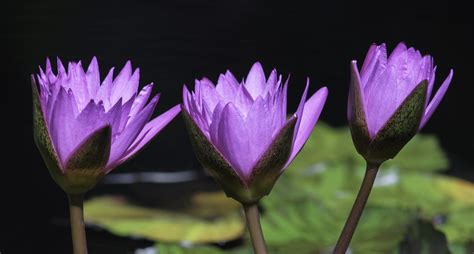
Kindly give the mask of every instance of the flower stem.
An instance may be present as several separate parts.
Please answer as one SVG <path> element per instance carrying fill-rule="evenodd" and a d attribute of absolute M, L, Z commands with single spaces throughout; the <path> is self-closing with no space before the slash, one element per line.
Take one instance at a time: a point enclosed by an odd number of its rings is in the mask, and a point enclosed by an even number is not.
<path fill-rule="evenodd" d="M 83 213 L 83 194 L 68 194 L 69 201 L 70 217 L 71 228 L 73 247 L 73 254 L 87 254 L 87 246 L 85 230 L 84 226 Z"/>
<path fill-rule="evenodd" d="M 247 224 L 249 230 L 254 251 L 255 254 L 267 254 L 267 250 L 264 238 L 261 227 L 260 221 L 260 217 L 258 207 L 256 203 L 252 205 L 244 205 L 244 210 L 246 218 Z"/>
<path fill-rule="evenodd" d="M 367 163 L 367 167 L 364 178 L 353 206 L 349 216 L 342 231 L 334 250 L 333 254 L 344 254 L 348 248 L 351 240 L 364 209 L 372 188 L 374 182 L 379 168 L 380 164 Z"/>

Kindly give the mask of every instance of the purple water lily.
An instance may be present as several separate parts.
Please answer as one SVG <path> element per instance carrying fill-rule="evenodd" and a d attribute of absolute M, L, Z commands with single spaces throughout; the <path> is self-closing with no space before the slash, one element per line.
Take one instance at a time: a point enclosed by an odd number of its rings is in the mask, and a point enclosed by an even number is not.
<path fill-rule="evenodd" d="M 359 74 L 356 61 L 352 61 L 352 82 L 348 106 L 348 116 L 350 124 L 353 128 L 353 136 L 357 134 L 356 146 L 361 148 L 362 153 L 371 153 L 370 147 L 375 145 L 382 136 L 386 136 L 389 131 L 392 139 L 398 139 L 404 142 L 396 142 L 395 150 L 399 150 L 419 129 L 423 128 L 439 104 L 446 92 L 452 80 L 453 72 L 452 69 L 432 99 L 431 97 L 435 81 L 436 68 L 430 55 L 423 56 L 419 51 L 413 48 L 407 48 L 404 43 L 399 43 L 388 58 L 385 44 L 371 46 Z M 391 151 L 387 158 L 377 158 L 382 159 L 391 158 L 397 154 Z M 363 136 L 354 132 L 358 128 L 357 132 L 362 132 Z"/>
<path fill-rule="evenodd" d="M 351 68 L 351 83 L 348 104 L 348 119 L 353 141 L 358 153 L 363 156 L 367 164 L 365 175 L 355 202 L 334 250 L 334 254 L 345 254 L 367 201 L 380 166 L 383 162 L 396 156 L 400 151 L 427 122 L 445 94 L 451 82 L 453 74 L 452 70 L 431 100 L 431 96 L 435 80 L 436 67 L 433 66 L 433 58 L 429 55 L 422 56 L 420 52 L 412 48 L 407 48 L 404 43 L 399 43 L 388 58 L 385 44 L 371 46 L 359 74 L 356 61 L 352 61 Z"/>
<path fill-rule="evenodd" d="M 140 72 L 138 68 L 133 71 L 129 60 L 117 76 L 113 78 L 113 67 L 101 84 L 97 59 L 94 56 L 86 72 L 83 68 L 81 63 L 70 62 L 67 71 L 60 60 L 57 61 L 58 74 L 53 73 L 50 61 L 47 59 L 45 72 L 40 68 L 40 73 L 37 77 L 38 87 L 33 79 L 34 101 L 39 104 L 35 110 L 35 138 L 42 154 L 54 178 L 66 191 L 79 192 L 91 187 L 83 177 L 91 174 L 91 181 L 95 182 L 99 178 L 132 157 L 139 151 L 165 126 L 181 111 L 178 104 L 163 114 L 149 121 L 159 98 L 156 94 L 150 101 L 153 83 L 147 85 L 138 93 Z M 81 173 L 81 177 L 74 178 L 73 174 L 81 169 L 88 169 Z"/>
<path fill-rule="evenodd" d="M 259 176 L 267 175 L 265 182 L 272 186 L 274 182 L 279 175 L 295 157 L 304 145 L 317 121 L 325 102 L 327 95 L 327 88 L 323 87 L 307 100 L 308 81 L 296 113 L 287 119 L 287 82 L 282 85 L 282 78 L 274 69 L 267 79 L 260 63 L 254 63 L 245 81 L 239 82 L 230 71 L 220 75 L 216 87 L 209 79 L 196 80 L 194 92 L 190 92 L 185 85 L 183 89 L 183 108 L 193 137 L 195 150 L 198 158 L 205 168 L 211 172 L 225 189 L 229 189 L 229 181 L 234 181 L 238 186 L 226 193 L 240 201 L 246 198 L 238 197 L 243 195 L 252 200 L 257 199 L 267 193 L 251 193 L 254 185 L 259 185 Z M 242 190 L 248 190 L 246 194 L 235 194 Z M 273 172 L 270 178 L 267 172 Z M 270 190 L 265 186 L 265 192 Z"/>

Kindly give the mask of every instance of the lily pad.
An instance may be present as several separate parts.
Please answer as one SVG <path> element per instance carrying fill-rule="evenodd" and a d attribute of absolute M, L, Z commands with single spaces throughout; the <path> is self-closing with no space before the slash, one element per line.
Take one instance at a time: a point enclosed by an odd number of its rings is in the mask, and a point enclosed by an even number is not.
<path fill-rule="evenodd" d="M 143 207 L 132 203 L 123 197 L 113 196 L 105 196 L 93 198 L 85 203 L 85 219 L 86 223 L 100 226 L 113 233 L 120 236 L 133 236 L 140 237 L 155 241 L 172 242 L 207 243 L 229 241 L 238 238 L 244 233 L 245 227 L 240 209 L 238 205 L 235 201 L 227 199 L 223 193 L 216 194 L 212 193 L 205 194 L 201 193 L 193 197 L 190 203 L 190 207 L 181 211 L 152 208 Z"/>

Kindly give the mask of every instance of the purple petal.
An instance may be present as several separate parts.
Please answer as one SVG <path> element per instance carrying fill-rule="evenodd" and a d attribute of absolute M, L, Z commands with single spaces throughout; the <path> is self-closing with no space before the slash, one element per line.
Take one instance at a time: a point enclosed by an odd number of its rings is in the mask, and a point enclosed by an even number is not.
<path fill-rule="evenodd" d="M 437 67 L 435 66 L 432 70 L 430 74 L 430 76 L 428 80 L 427 94 L 425 104 L 425 108 L 427 107 L 429 102 L 430 102 L 433 88 L 434 87 L 435 79 L 435 78 Z"/>
<path fill-rule="evenodd" d="M 155 137 L 169 122 L 173 120 L 180 111 L 181 110 L 180 105 L 177 105 L 172 108 L 159 116 L 155 118 L 146 124 L 140 133 L 130 147 L 126 152 L 122 158 L 120 158 L 118 163 L 121 164 L 133 156 L 142 149 L 145 145 L 149 143 L 151 139 Z"/>
<path fill-rule="evenodd" d="M 203 103 L 205 103 L 209 109 L 209 110 L 213 110 L 215 106 L 216 106 L 220 99 L 220 98 L 213 83 L 209 80 L 209 79 L 205 78 L 197 82 L 197 88 L 199 89 L 199 93 L 202 98 Z"/>
<path fill-rule="evenodd" d="M 239 86 L 239 82 L 238 81 L 232 73 L 228 70 L 227 70 L 224 76 L 225 76 L 226 79 L 229 84 L 235 87 Z"/>
<path fill-rule="evenodd" d="M 100 104 L 96 104 L 92 99 L 75 119 L 76 125 L 75 135 L 80 137 L 78 139 L 83 139 L 87 135 L 88 135 L 98 128 L 103 126 L 109 123 L 108 119 L 107 119 L 104 107 Z M 110 113 L 111 119 L 115 119 L 116 115 L 120 116 L 119 112 L 120 108 L 120 105 L 115 105 L 112 109 L 113 115 Z M 114 130 L 114 128 L 111 129 Z"/>
<path fill-rule="evenodd" d="M 49 128 L 52 140 L 56 150 L 58 154 L 59 159 L 63 167 L 65 166 L 66 160 L 69 156 L 70 152 L 74 149 L 78 142 L 77 137 L 77 131 L 75 123 L 73 107 L 71 101 L 72 94 L 68 94 L 63 88 L 61 88 L 56 99 L 54 107 L 52 111 L 51 121 L 49 124 Z"/>
<path fill-rule="evenodd" d="M 385 44 L 381 44 L 374 49 L 371 48 L 368 54 L 365 61 L 364 61 L 362 70 L 360 74 L 362 90 L 365 94 L 369 94 L 373 88 L 377 85 L 374 81 L 379 77 L 380 77 L 385 70 L 387 65 L 387 55 L 386 48 Z M 374 54 L 373 56 L 369 56 L 369 54 Z M 375 52 L 371 52 L 372 49 Z"/>
<path fill-rule="evenodd" d="M 294 115 L 297 117 L 297 121 L 295 125 L 295 129 L 293 139 L 293 143 L 295 142 L 298 132 L 299 128 L 302 118 L 304 107 L 305 102 L 306 100 L 309 84 L 309 79 L 307 79 L 307 83 L 304 91 L 302 96 L 298 107 L 297 110 Z"/>
<path fill-rule="evenodd" d="M 126 113 L 124 116 L 123 112 L 124 106 L 122 106 L 122 99 L 118 99 L 120 100 L 110 109 L 105 114 L 103 121 L 109 124 L 111 128 L 112 132 L 112 136 L 117 134 L 120 133 L 123 127 L 122 122 L 126 121 Z"/>
<path fill-rule="evenodd" d="M 280 128 L 274 128 L 277 126 L 273 126 L 275 114 L 270 107 L 269 103 L 260 96 L 258 96 L 255 101 L 251 107 L 245 120 L 245 124 L 247 128 L 249 143 L 252 144 L 247 152 L 255 156 L 255 162 L 258 161 L 259 157 L 265 152 L 270 144 L 273 140 L 273 134 L 279 131 Z"/>
<path fill-rule="evenodd" d="M 183 85 L 182 91 L 183 95 L 183 105 L 186 111 L 190 114 L 191 114 L 190 109 L 191 111 L 190 107 L 191 99 L 191 95 L 186 85 Z"/>
<path fill-rule="evenodd" d="M 84 108 L 89 102 L 90 98 L 87 85 L 86 76 L 80 62 L 76 64 L 77 63 L 70 62 L 68 67 L 69 83 L 66 87 L 70 88 L 73 92 L 77 102 L 79 109 Z"/>
<path fill-rule="evenodd" d="M 404 65 L 404 58 L 399 56 L 406 53 L 405 51 L 396 55 L 400 57 L 390 59 L 386 70 L 379 76 L 377 76 L 375 80 L 370 81 L 374 83 L 373 88 L 369 91 L 366 90 L 370 84 L 367 85 L 364 91 L 365 97 L 366 120 L 370 136 L 373 138 L 380 129 L 392 115 L 404 99 L 413 89 L 410 90 L 411 84 L 407 84 L 405 80 L 401 80 L 400 74 Z"/>
<path fill-rule="evenodd" d="M 353 112 L 352 108 L 353 102 L 352 100 L 355 96 L 352 95 L 355 91 L 352 87 L 353 84 L 358 85 L 358 89 L 360 92 L 359 97 L 360 95 L 362 105 L 363 107 L 364 113 L 367 114 L 366 104 L 365 95 L 361 86 L 361 78 L 358 69 L 357 65 L 357 61 L 353 60 L 351 62 L 351 79 L 357 80 L 357 82 L 352 82 L 351 85 L 349 92 L 350 93 L 349 97 L 348 106 L 347 116 L 348 120 L 353 118 L 352 113 Z M 365 121 L 367 121 L 367 115 L 365 115 Z"/>
<path fill-rule="evenodd" d="M 113 78 L 114 68 L 111 68 L 102 83 L 97 93 L 96 98 L 97 101 L 102 101 L 104 104 L 105 109 L 109 109 L 111 107 L 110 96 L 112 88 L 113 82 Z"/>
<path fill-rule="evenodd" d="M 247 113 L 249 110 L 253 102 L 252 96 L 250 94 L 247 90 L 245 86 L 241 85 L 237 88 L 237 93 L 233 101 L 235 107 L 241 112 L 244 117 L 246 117 Z"/>
<path fill-rule="evenodd" d="M 397 44 L 397 45 L 390 55 L 388 59 L 389 63 L 390 62 L 397 58 L 406 51 L 407 51 L 407 48 L 404 42 L 401 42 Z"/>
<path fill-rule="evenodd" d="M 89 65 L 88 68 L 86 75 L 86 78 L 88 90 L 90 97 L 91 98 L 95 98 L 98 90 L 100 86 L 100 75 L 97 58 L 95 57 L 94 56 Z"/>
<path fill-rule="evenodd" d="M 59 57 L 57 59 L 57 63 L 58 75 L 67 76 L 67 73 L 63 64 Z"/>
<path fill-rule="evenodd" d="M 231 101 L 235 96 L 237 91 L 238 85 L 236 82 L 235 78 L 230 78 L 230 79 L 226 76 L 222 74 L 219 77 L 218 82 L 216 86 L 216 90 L 217 92 L 224 101 Z M 233 74 L 228 74 L 231 75 Z"/>
<path fill-rule="evenodd" d="M 129 86 L 129 81 L 131 77 L 132 73 L 131 61 L 127 61 L 125 65 L 122 69 L 118 75 L 113 81 L 112 90 L 111 89 L 110 100 L 111 104 L 115 104 L 116 100 L 117 102 L 119 98 L 128 98 L 133 95 L 136 91 L 137 90 L 133 90 L 133 88 Z"/>
<path fill-rule="evenodd" d="M 129 115 L 132 118 L 138 114 L 143 108 L 146 104 L 149 98 L 153 88 L 153 83 L 150 83 L 142 88 L 142 89 L 136 97 L 133 102 Z"/>
<path fill-rule="evenodd" d="M 114 137 L 111 149 L 109 160 L 106 167 L 106 170 L 110 170 L 119 164 L 117 164 L 118 160 L 123 156 L 125 152 L 136 138 L 152 114 L 157 102 L 158 98 L 156 95 L 147 106 L 137 115 L 135 119 L 128 124 L 125 128 L 118 136 Z"/>
<path fill-rule="evenodd" d="M 378 56 L 380 53 L 379 47 L 377 44 L 373 43 L 370 47 L 367 53 L 361 69 L 361 73 L 366 74 L 367 72 L 372 73 L 373 70 L 377 61 Z"/>
<path fill-rule="evenodd" d="M 250 146 L 246 127 L 244 121 L 237 108 L 232 103 L 228 103 L 223 110 L 219 126 L 219 136 L 218 149 L 229 162 L 235 170 L 237 175 L 244 180 L 248 179 L 251 173 L 251 167 L 255 162 L 254 160 L 255 156 L 250 153 Z"/>
<path fill-rule="evenodd" d="M 262 94 L 267 94 L 269 93 L 273 95 L 276 91 L 278 83 L 277 77 L 277 73 L 275 69 L 273 69 L 266 83 L 265 90 L 266 91 Z"/>
<path fill-rule="evenodd" d="M 292 150 L 289 159 L 286 164 L 284 168 L 286 168 L 293 160 L 305 144 L 318 120 L 325 103 L 328 93 L 328 88 L 324 87 L 319 89 L 316 93 L 312 95 L 310 99 L 305 103 L 300 125 L 297 134 L 298 134 L 293 144 Z"/>
<path fill-rule="evenodd" d="M 451 68 L 450 73 L 436 93 L 432 100 L 430 102 L 428 106 L 425 111 L 425 113 L 420 124 L 420 128 L 421 130 L 430 118 L 438 106 L 445 94 L 451 82 L 453 75 L 453 71 Z"/>
<path fill-rule="evenodd" d="M 264 90 L 266 85 L 266 81 L 264 72 L 262 67 L 260 63 L 256 62 L 252 67 L 249 73 L 245 82 L 245 86 L 250 94 L 254 100 L 258 97 L 257 96 L 262 94 Z"/>
<path fill-rule="evenodd" d="M 222 103 L 218 103 L 214 110 L 211 123 L 209 127 L 208 139 L 213 143 L 215 147 L 218 147 L 219 143 L 219 126 L 222 113 L 224 107 Z"/>

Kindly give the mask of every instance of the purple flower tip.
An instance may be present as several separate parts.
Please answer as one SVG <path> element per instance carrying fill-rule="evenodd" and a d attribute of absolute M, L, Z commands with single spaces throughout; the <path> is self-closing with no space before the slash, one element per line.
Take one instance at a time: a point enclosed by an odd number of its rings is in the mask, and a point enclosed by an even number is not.
<path fill-rule="evenodd" d="M 421 81 L 426 80 L 428 84 L 424 114 L 420 123 L 419 130 L 425 125 L 440 102 L 447 90 L 451 81 L 453 73 L 452 70 L 439 89 L 433 98 L 431 99 L 432 92 L 435 80 L 435 75 L 436 69 L 433 58 L 429 55 L 423 55 L 417 50 L 412 47 L 408 48 L 404 42 L 399 42 L 388 58 L 386 47 L 384 43 L 380 45 L 374 44 L 371 45 L 360 71 L 356 76 L 359 80 L 367 126 L 371 138 L 374 138 L 377 134 L 408 96 Z M 354 59 L 352 63 L 357 71 L 356 61 Z"/>
<path fill-rule="evenodd" d="M 226 159 L 240 178 L 245 182 L 249 181 L 251 175 L 256 164 L 267 150 L 279 132 L 289 120 L 287 116 L 287 80 L 283 85 L 282 78 L 274 69 L 267 78 L 260 62 L 255 62 L 243 82 L 239 82 L 229 70 L 220 75 L 216 86 L 206 78 L 195 81 L 194 91 L 190 91 L 183 85 L 183 107 L 205 136 Z M 327 96 L 327 88 L 322 88 L 306 100 L 309 84 L 309 78 L 296 113 L 297 119 L 292 144 L 291 153 L 284 168 L 293 160 L 308 138 L 319 117 Z"/>
<path fill-rule="evenodd" d="M 97 58 L 94 56 L 85 72 L 81 62 L 69 62 L 67 70 L 57 57 L 57 72 L 53 71 L 49 58 L 46 59 L 46 69 L 39 68 L 39 73 L 36 77 L 38 82 L 39 94 L 39 100 L 50 138 L 59 159 L 59 163 L 63 171 L 66 163 L 80 144 L 93 133 L 109 124 L 111 131 L 111 141 L 110 154 L 104 169 L 105 174 L 135 154 L 147 143 L 169 122 L 179 113 L 180 109 L 176 106 L 162 115 L 150 121 L 154 108 L 158 101 L 158 95 L 149 101 L 152 90 L 153 83 L 146 86 L 138 93 L 140 73 L 137 67 L 134 71 L 129 60 L 117 76 L 113 77 L 113 67 L 101 82 Z"/>

